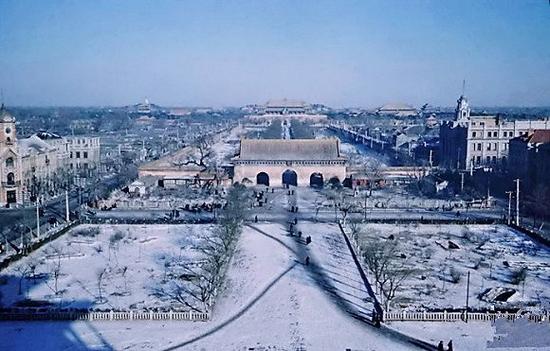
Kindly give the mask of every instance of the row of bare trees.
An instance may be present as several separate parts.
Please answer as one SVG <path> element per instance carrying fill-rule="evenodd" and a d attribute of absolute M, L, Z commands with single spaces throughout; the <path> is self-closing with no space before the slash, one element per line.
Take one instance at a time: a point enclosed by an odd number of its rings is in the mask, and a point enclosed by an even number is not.
<path fill-rule="evenodd" d="M 225 273 L 239 237 L 246 214 L 252 203 L 252 198 L 249 190 L 243 185 L 234 185 L 228 192 L 225 206 L 218 218 L 218 225 L 212 233 L 204 239 L 204 243 L 198 248 L 202 257 L 201 261 L 189 262 L 183 257 L 165 257 L 163 280 L 155 290 L 155 294 L 160 297 L 166 297 L 176 303 L 196 311 L 205 312 L 209 310 L 213 299 L 222 285 Z"/>

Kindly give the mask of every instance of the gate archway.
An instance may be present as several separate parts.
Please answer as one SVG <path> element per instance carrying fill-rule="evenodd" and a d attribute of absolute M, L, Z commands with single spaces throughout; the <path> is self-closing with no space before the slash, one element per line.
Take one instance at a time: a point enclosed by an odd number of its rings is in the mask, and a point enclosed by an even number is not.
<path fill-rule="evenodd" d="M 269 176 L 268 174 L 264 172 L 259 172 L 256 177 L 256 181 L 257 185 L 262 185 L 269 186 Z"/>
<path fill-rule="evenodd" d="M 288 184 L 289 185 L 297 186 L 298 185 L 297 180 L 297 173 L 294 171 L 289 169 L 282 173 L 282 184 L 284 185 Z"/>
<path fill-rule="evenodd" d="M 312 173 L 310 177 L 310 186 L 313 187 L 322 188 L 324 184 L 324 181 L 323 176 L 321 173 L 317 172 L 313 173 Z"/>

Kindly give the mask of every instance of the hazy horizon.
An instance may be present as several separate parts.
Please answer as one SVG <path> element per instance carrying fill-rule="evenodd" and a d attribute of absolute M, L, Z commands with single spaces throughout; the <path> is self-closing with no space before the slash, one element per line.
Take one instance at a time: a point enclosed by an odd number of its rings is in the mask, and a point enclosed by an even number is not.
<path fill-rule="evenodd" d="M 299 99 L 336 108 L 345 107 L 372 108 L 393 102 L 403 102 L 418 107 L 426 103 L 434 106 L 453 107 L 462 89 L 462 80 L 466 79 L 466 93 L 473 108 L 492 107 L 550 107 L 550 6 L 546 0 L 444 1 L 271 1 L 186 2 L 168 1 L 96 1 L 92 2 L 0 0 L 0 84 L 6 105 L 24 107 L 117 107 L 135 104 L 145 99 L 162 106 L 236 107 L 251 104 L 260 104 L 272 98 Z"/>

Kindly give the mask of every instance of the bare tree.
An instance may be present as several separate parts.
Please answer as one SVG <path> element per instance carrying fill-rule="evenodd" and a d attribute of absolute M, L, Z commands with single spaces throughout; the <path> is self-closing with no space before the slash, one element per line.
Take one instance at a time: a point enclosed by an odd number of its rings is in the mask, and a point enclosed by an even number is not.
<path fill-rule="evenodd" d="M 172 300 L 182 304 L 187 307 L 199 311 L 206 311 L 210 306 L 211 301 L 222 284 L 225 270 L 231 257 L 241 230 L 242 223 L 252 202 L 250 191 L 240 184 L 230 189 L 227 196 L 227 202 L 218 220 L 219 227 L 209 236 L 205 238 L 199 250 L 204 258 L 200 261 L 191 264 L 180 259 L 172 259 L 166 262 L 175 269 L 183 272 L 179 280 L 173 280 L 168 282 L 163 278 L 164 285 L 155 288 L 156 294 L 168 297 Z M 196 303 L 201 304 L 199 308 Z"/>
<path fill-rule="evenodd" d="M 48 251 L 48 256 L 54 259 L 54 262 L 49 265 L 49 276 L 54 278 L 54 282 L 52 287 L 46 282 L 47 286 L 53 291 L 55 295 L 60 295 L 60 292 L 58 284 L 62 269 L 61 259 L 64 254 L 63 249 L 60 247 L 55 245 L 51 245 Z"/>
<path fill-rule="evenodd" d="M 17 274 L 19 279 L 17 280 L 19 281 L 18 288 L 18 295 L 22 295 L 23 291 L 23 280 L 26 279 L 29 272 L 29 267 L 26 265 L 21 264 L 15 267 L 14 270 Z"/>
<path fill-rule="evenodd" d="M 369 197 L 372 196 L 373 184 L 376 182 L 383 180 L 382 164 L 379 160 L 375 159 L 369 159 L 362 164 L 361 170 L 364 174 L 365 178 L 367 182 L 367 188 L 369 192 Z"/>
<path fill-rule="evenodd" d="M 407 263 L 405 259 L 401 258 L 398 253 L 398 246 L 397 241 L 391 240 L 381 241 L 370 238 L 365 244 L 363 248 L 363 256 L 369 270 L 374 277 L 377 289 L 384 299 L 383 303 L 386 311 L 388 311 L 391 304 L 395 297 L 397 292 L 402 286 L 408 277 L 412 274 L 413 270 L 407 267 Z"/>
<path fill-rule="evenodd" d="M 107 267 L 106 267 L 102 269 L 101 269 L 96 272 L 97 283 L 98 293 L 98 302 L 103 304 L 104 300 L 103 296 L 102 291 L 103 293 L 102 287 L 103 281 L 106 275 L 107 271 Z"/>
<path fill-rule="evenodd" d="M 213 152 L 210 138 L 205 136 L 197 139 L 190 145 L 192 151 L 194 151 L 192 155 L 189 155 L 187 159 L 183 161 L 183 165 L 187 165 L 192 164 L 199 166 L 202 170 L 206 170 L 210 166 L 210 162 L 213 155 Z"/>

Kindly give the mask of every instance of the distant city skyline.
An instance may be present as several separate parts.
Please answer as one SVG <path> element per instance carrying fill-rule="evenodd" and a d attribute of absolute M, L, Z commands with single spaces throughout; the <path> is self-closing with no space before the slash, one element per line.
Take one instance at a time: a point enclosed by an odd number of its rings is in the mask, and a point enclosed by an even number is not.
<path fill-rule="evenodd" d="M 462 90 L 462 80 L 466 79 L 466 94 L 473 106 L 550 106 L 550 6 L 546 0 L 361 1 L 92 1 L 32 1 L 0 0 L 0 84 L 6 104 L 12 106 L 120 106 L 138 103 L 147 98 L 154 103 L 166 106 L 240 106 L 280 98 L 298 99 L 335 107 L 375 107 L 394 102 L 404 102 L 418 107 L 426 103 L 435 106 L 453 106 Z"/>

